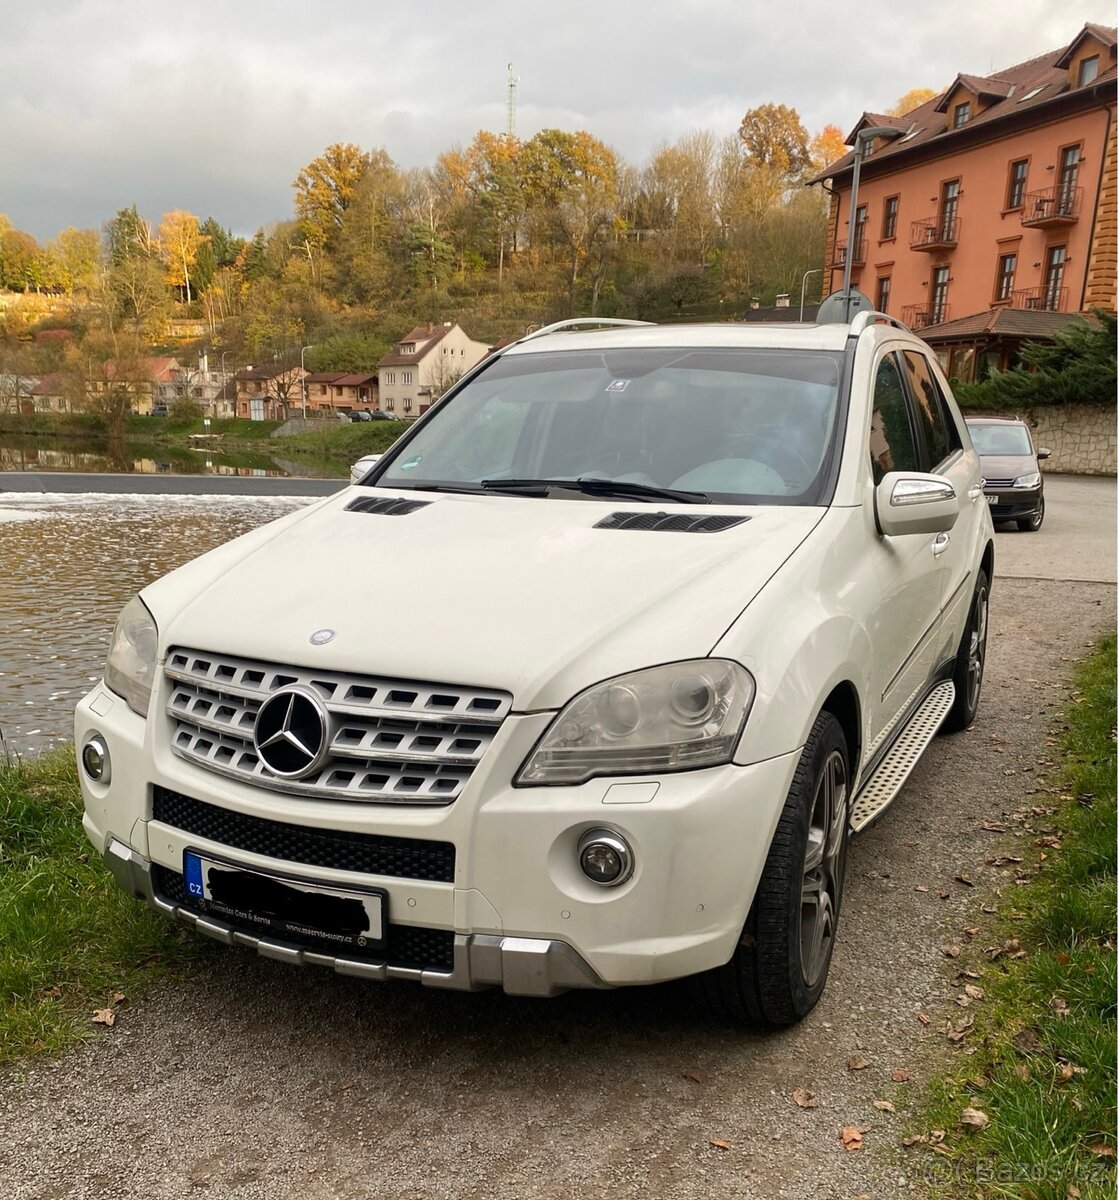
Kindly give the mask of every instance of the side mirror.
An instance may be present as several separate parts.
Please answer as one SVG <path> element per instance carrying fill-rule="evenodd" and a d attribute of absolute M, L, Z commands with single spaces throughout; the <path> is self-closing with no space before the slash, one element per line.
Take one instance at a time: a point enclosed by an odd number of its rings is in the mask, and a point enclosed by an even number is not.
<path fill-rule="evenodd" d="M 1037 449 L 1037 456 L 1038 460 L 1043 460 L 1048 459 L 1051 455 L 1051 449 L 1042 447 Z"/>
<path fill-rule="evenodd" d="M 898 536 L 946 532 L 954 527 L 960 512 L 958 497 L 949 481 L 938 475 L 909 472 L 888 472 L 875 489 L 875 508 L 878 527 L 883 536 Z"/>
<path fill-rule="evenodd" d="M 350 473 L 350 480 L 351 484 L 356 484 L 379 460 L 380 454 L 366 455 L 352 465 Z"/>

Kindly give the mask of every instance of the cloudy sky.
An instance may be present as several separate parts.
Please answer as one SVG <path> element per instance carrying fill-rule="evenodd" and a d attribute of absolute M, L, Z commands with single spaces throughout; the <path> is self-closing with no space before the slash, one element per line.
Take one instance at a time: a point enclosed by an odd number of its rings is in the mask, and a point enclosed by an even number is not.
<path fill-rule="evenodd" d="M 1088 21 L 1112 22 L 1114 0 L 883 0 L 843 5 L 821 0 L 563 0 L 545 5 L 527 0 L 388 2 L 378 0 L 6 0 L 0 37 L 0 213 L 42 240 L 68 226 L 95 227 L 132 202 L 153 222 L 173 207 L 212 217 L 243 235 L 292 213 L 291 183 L 301 167 L 334 141 L 384 148 L 403 167 L 430 165 L 441 150 L 469 142 L 477 128 L 504 131 L 507 62 L 519 77 L 517 131 L 524 138 L 543 128 L 588 129 L 634 163 L 643 163 L 655 146 L 696 128 L 732 134 L 746 109 L 768 101 L 794 105 L 811 133 L 830 121 L 849 131 L 863 110 L 886 109 L 913 86 L 943 87 L 960 71 L 985 74 L 1063 45 Z"/>

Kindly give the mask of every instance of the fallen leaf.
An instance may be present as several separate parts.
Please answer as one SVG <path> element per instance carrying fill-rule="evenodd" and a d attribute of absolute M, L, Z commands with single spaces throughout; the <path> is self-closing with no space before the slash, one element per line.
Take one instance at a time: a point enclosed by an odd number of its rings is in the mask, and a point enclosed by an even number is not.
<path fill-rule="evenodd" d="M 1028 1082 L 1031 1077 L 1031 1073 L 1027 1064 L 1022 1063 L 1016 1065 L 1014 1069 L 1017 1076 L 1022 1082 Z"/>
<path fill-rule="evenodd" d="M 112 993 L 110 999 L 113 1004 L 118 1004 L 122 1002 L 126 999 L 126 995 L 122 992 L 116 991 Z"/>
<path fill-rule="evenodd" d="M 797 1088 L 792 1092 L 792 1097 L 797 1106 L 803 1109 L 809 1109 L 817 1107 L 817 1100 L 814 1092 L 806 1088 Z"/>
<path fill-rule="evenodd" d="M 938 893 L 940 899 L 943 900 L 949 899 L 951 894 L 949 891 L 942 891 Z"/>
<path fill-rule="evenodd" d="M 966 1128 L 976 1130 L 984 1129 L 989 1124 L 989 1118 L 984 1111 L 969 1107 L 964 1109 L 960 1117 L 960 1125 Z"/>
<path fill-rule="evenodd" d="M 1080 1200 L 1082 1194 L 1079 1188 L 1075 1185 L 1070 1183 L 1067 1185 L 1066 1200 Z"/>
<path fill-rule="evenodd" d="M 949 945 L 947 946 L 940 947 L 941 953 L 946 957 L 951 958 L 955 958 L 959 956 L 961 952 L 959 945 Z"/>
<path fill-rule="evenodd" d="M 959 874 L 954 877 L 954 881 L 969 887 L 974 887 L 975 885 L 971 879 L 965 875 Z"/>
<path fill-rule="evenodd" d="M 697 1084 L 704 1084 L 704 1078 L 698 1071 L 691 1070 L 684 1072 L 682 1077 Z"/>
<path fill-rule="evenodd" d="M 917 1012 L 917 1018 L 924 1027 L 930 1025 L 930 1018 L 922 1012 Z"/>
<path fill-rule="evenodd" d="M 1007 828 L 1003 823 L 997 822 L 990 821 L 982 823 L 981 828 L 986 831 L 995 832 L 1005 832 Z"/>
<path fill-rule="evenodd" d="M 100 1024 L 111 1028 L 115 1022 L 115 1014 L 111 1007 L 94 1011 L 91 1019 L 93 1023 Z"/>
<path fill-rule="evenodd" d="M 895 1113 L 895 1108 L 893 1104 L 887 1100 L 875 1099 L 872 1102 L 874 1108 L 880 1111 Z"/>
<path fill-rule="evenodd" d="M 969 983 L 964 985 L 964 991 L 966 995 L 972 999 L 982 1001 L 985 997 L 985 993 L 982 988 Z"/>
<path fill-rule="evenodd" d="M 950 1024 L 946 1027 L 945 1032 L 948 1039 L 954 1042 L 958 1042 L 962 1040 L 971 1029 L 974 1023 L 973 1016 L 968 1015 L 957 1025 L 953 1027 Z"/>
<path fill-rule="evenodd" d="M 929 1135 L 929 1142 L 934 1145 L 941 1143 L 944 1141 L 946 1134 L 944 1130 L 932 1130 Z"/>
<path fill-rule="evenodd" d="M 1115 1147 L 1106 1143 L 1098 1142 L 1088 1144 L 1086 1148 L 1089 1152 L 1099 1157 L 1111 1158 L 1112 1159 L 1116 1158 L 1116 1151 Z"/>
<path fill-rule="evenodd" d="M 928 1142 L 928 1134 L 917 1134 L 902 1139 L 902 1145 L 907 1147 Z"/>
<path fill-rule="evenodd" d="M 1039 1053 L 1041 1049 L 1041 1043 L 1037 1032 L 1030 1028 L 1025 1028 L 1016 1033 L 1012 1040 L 1014 1046 L 1021 1054 L 1032 1054 Z"/>
<path fill-rule="evenodd" d="M 1067 1063 L 1063 1063 L 1058 1066 L 1056 1081 L 1058 1083 L 1063 1083 L 1071 1081 L 1075 1076 L 1076 1072 L 1074 1066 Z"/>
<path fill-rule="evenodd" d="M 1068 1005 L 1065 999 L 1059 996 L 1054 996 L 1049 1003 L 1050 1010 L 1057 1016 L 1066 1016 L 1068 1013 Z"/>
<path fill-rule="evenodd" d="M 910 1081 L 912 1077 L 910 1069 L 898 1068 L 893 1071 L 891 1075 L 892 1082 L 899 1083 Z"/>
<path fill-rule="evenodd" d="M 985 913 L 990 914 L 994 914 L 997 912 L 997 908 L 992 905 L 983 905 L 981 910 Z"/>
<path fill-rule="evenodd" d="M 847 1066 L 850 1071 L 857 1071 L 865 1069 L 871 1065 L 869 1061 L 860 1055 L 855 1055 L 848 1059 Z"/>
<path fill-rule="evenodd" d="M 857 1126 L 847 1126 L 842 1128 L 840 1139 L 844 1150 L 849 1151 L 860 1150 L 863 1144 L 862 1137 L 863 1129 Z"/>
<path fill-rule="evenodd" d="M 925 886 L 921 885 L 917 885 L 914 889 L 916 892 L 927 893 L 929 889 Z"/>
<path fill-rule="evenodd" d="M 729 1151 L 731 1148 L 731 1144 L 725 1140 L 719 1139 L 709 1139 L 707 1144 L 711 1147 L 723 1151 Z"/>

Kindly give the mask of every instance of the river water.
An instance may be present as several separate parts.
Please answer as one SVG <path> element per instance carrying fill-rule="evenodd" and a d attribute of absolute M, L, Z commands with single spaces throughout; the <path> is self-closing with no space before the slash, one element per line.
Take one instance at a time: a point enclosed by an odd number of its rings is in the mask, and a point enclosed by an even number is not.
<path fill-rule="evenodd" d="M 62 495 L 0 492 L 0 731 L 9 752 L 27 755 L 73 737 L 72 716 L 75 702 L 100 677 L 115 619 L 122 605 L 146 584 L 207 550 L 310 502 L 298 497 Z"/>

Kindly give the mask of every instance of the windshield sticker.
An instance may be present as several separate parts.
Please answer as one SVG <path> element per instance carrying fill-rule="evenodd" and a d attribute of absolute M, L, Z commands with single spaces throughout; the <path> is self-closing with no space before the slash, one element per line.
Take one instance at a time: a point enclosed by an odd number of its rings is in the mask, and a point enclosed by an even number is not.
<path fill-rule="evenodd" d="M 630 380 L 626 379 L 615 379 L 609 383 L 606 389 L 607 393 L 620 392 L 624 392 L 628 387 Z"/>
<path fill-rule="evenodd" d="M 423 457 L 421 454 L 413 457 L 400 464 L 400 469 L 404 471 L 413 469 L 421 463 Z"/>

